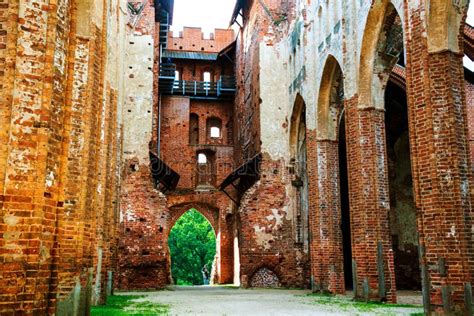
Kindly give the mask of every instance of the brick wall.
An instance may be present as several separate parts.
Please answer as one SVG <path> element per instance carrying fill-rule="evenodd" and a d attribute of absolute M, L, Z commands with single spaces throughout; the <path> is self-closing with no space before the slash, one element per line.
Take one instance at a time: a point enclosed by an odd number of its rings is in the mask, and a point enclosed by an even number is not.
<path fill-rule="evenodd" d="M 0 162 L 1 174 L 7 176 L 0 179 L 2 192 L 7 193 L 2 197 L 0 230 L 2 250 L 0 264 L 2 284 L 0 314 L 8 314 L 14 311 L 24 314 L 58 315 L 85 314 L 91 303 L 104 303 L 107 281 L 111 267 L 115 238 L 114 212 L 116 199 L 117 125 L 118 96 L 116 88 L 106 84 L 106 44 L 105 11 L 90 11 L 89 17 L 82 14 L 77 3 L 64 0 L 51 5 L 20 1 L 23 9 L 19 11 L 18 0 L 7 7 L 2 2 L 1 9 L 9 9 L 9 22 L 1 21 L 2 29 L 19 30 L 6 36 L 8 62 L 4 69 L 1 92 L 2 142 L 11 144 L 1 148 Z M 90 23 L 91 34 L 86 38 L 77 34 L 77 26 L 80 22 Z M 98 24 L 93 23 L 92 15 L 98 16 Z M 0 59 L 5 55 L 5 50 L 1 50 Z M 86 28 L 81 24 L 81 33 Z M 31 53 L 21 53 L 31 49 Z M 13 94 L 19 97 L 12 99 Z"/>
<path fill-rule="evenodd" d="M 124 165 L 121 195 L 121 207 L 118 254 L 118 274 L 115 280 L 115 288 L 123 290 L 138 289 L 154 289 L 161 288 L 170 283 L 170 270 L 166 232 L 168 217 L 166 197 L 161 193 L 154 189 L 147 166 L 140 166 L 136 169 L 130 166 L 134 163 L 138 166 L 137 161 L 126 161 Z"/>
<path fill-rule="evenodd" d="M 122 182 L 120 232 L 118 260 L 118 276 L 115 280 L 115 288 L 122 290 L 153 289 L 163 288 L 171 282 L 171 270 L 168 243 L 169 234 L 176 221 L 187 211 L 194 207 L 208 219 L 219 238 L 217 242 L 217 283 L 230 283 L 233 276 L 233 255 L 232 208 L 230 200 L 221 192 L 203 192 L 199 193 L 176 191 L 165 195 L 153 188 L 147 166 L 140 166 L 138 170 L 134 168 L 124 168 L 124 182 Z M 137 165 L 132 161 L 127 161 L 127 165 Z"/>
<path fill-rule="evenodd" d="M 0 72 L 0 78 L 4 79 L 5 73 L 4 69 L 5 65 L 5 60 L 7 45 L 7 34 L 8 36 L 7 28 L 9 9 L 9 4 L 7 0 L 2 0 L 0 3 L 0 69 L 2 69 Z M 0 89 L 4 88 L 3 87 L 3 79 L 1 84 L 0 82 Z"/>
<path fill-rule="evenodd" d="M 473 102 L 474 96 L 474 84 L 471 82 L 466 80 L 465 83 L 465 92 L 467 104 L 468 131 L 468 135 L 470 146 L 470 160 L 473 165 L 472 167 L 474 171 L 474 101 Z"/>
<path fill-rule="evenodd" d="M 288 200 L 285 184 L 289 177 L 281 161 L 271 161 L 268 156 L 263 159 L 261 168 L 262 172 L 261 179 L 245 193 L 241 200 L 241 204 L 239 208 L 239 221 L 240 225 L 239 236 L 239 244 L 241 273 L 241 285 L 247 287 L 251 285 L 251 281 L 255 273 L 262 268 L 266 268 L 275 273 L 279 280 L 280 285 L 286 287 L 294 287 L 309 288 L 308 255 L 304 253 L 302 245 L 295 242 L 293 228 L 294 212 L 287 206 Z"/>
<path fill-rule="evenodd" d="M 161 151 L 162 157 L 165 162 L 181 176 L 178 188 L 188 189 L 196 187 L 197 159 L 197 155 L 199 151 L 208 150 L 215 152 L 216 162 L 216 178 L 215 185 L 220 184 L 224 179 L 234 168 L 233 159 L 232 130 L 232 109 L 231 104 L 223 102 L 209 101 L 190 101 L 189 98 L 179 97 L 162 97 L 162 125 L 161 140 L 162 144 Z M 210 142 L 208 136 L 207 125 L 206 123 L 209 118 L 219 118 L 222 122 L 222 127 L 221 131 L 222 139 L 216 142 Z M 190 139 L 189 122 L 191 113 L 197 114 L 199 118 L 199 144 L 195 145 L 190 145 Z M 183 159 L 174 159 L 178 156 Z"/>
<path fill-rule="evenodd" d="M 119 289 L 151 289 L 162 288 L 171 283 L 168 236 L 175 222 L 189 209 L 196 208 L 210 221 L 218 237 L 217 243 L 216 268 L 214 281 L 218 283 L 230 283 L 233 278 L 233 223 L 232 203 L 228 197 L 210 187 L 196 191 L 198 173 L 197 166 L 197 157 L 200 152 L 212 153 L 215 161 L 213 187 L 217 186 L 233 169 L 233 116 L 232 101 L 204 99 L 194 99 L 187 97 L 159 95 L 159 87 L 154 85 L 155 93 L 153 105 L 153 129 L 152 136 L 147 132 L 149 115 L 138 123 L 137 116 L 142 114 L 144 108 L 136 105 L 141 102 L 136 89 L 130 89 L 130 98 L 127 111 L 131 110 L 131 114 L 124 113 L 128 122 L 125 126 L 127 144 L 126 159 L 122 169 L 122 174 L 120 240 L 118 258 L 118 277 L 115 281 L 115 286 Z M 136 137 L 140 138 L 140 143 L 151 141 L 152 145 L 151 150 L 155 151 L 155 144 L 160 144 L 159 153 L 161 159 L 181 176 L 177 190 L 166 192 L 166 196 L 154 188 L 150 173 L 146 162 L 136 149 Z M 168 46 L 170 50 L 180 50 L 178 46 L 185 45 L 187 50 L 201 52 L 200 44 L 205 46 L 205 52 L 217 52 L 231 43 L 234 35 L 232 31 L 216 31 L 216 39 L 197 41 L 202 31 L 194 29 L 186 28 L 182 38 L 170 38 Z M 182 80 L 192 80 L 203 81 L 203 71 L 210 71 L 214 76 L 213 81 L 217 81 L 221 74 L 233 75 L 232 65 L 226 60 L 211 61 L 177 60 L 172 61 L 180 72 Z M 214 139 L 209 138 L 208 119 L 219 119 L 221 123 L 221 137 Z M 192 113 L 200 119 L 197 128 L 199 136 L 195 144 L 190 144 L 190 117 Z M 155 49 L 155 57 L 154 82 L 158 82 L 159 50 Z M 132 76 L 133 84 L 143 85 L 142 81 L 148 79 L 138 76 L 135 69 Z M 156 40 L 153 28 L 144 28 L 140 36 L 151 35 Z M 151 16 L 144 16 L 140 23 L 149 25 Z M 138 92 L 148 97 L 146 89 Z M 133 124 L 138 132 L 130 132 Z M 135 51 L 136 59 L 140 61 L 140 55 Z M 139 63 L 133 63 L 133 68 L 140 67 Z M 135 37 L 134 44 L 139 41 Z"/>
<path fill-rule="evenodd" d="M 235 35 L 233 29 L 216 29 L 214 33 L 211 34 L 210 38 L 206 39 L 203 34 L 201 28 L 191 27 L 184 27 L 182 32 L 180 32 L 179 37 L 172 37 L 175 35 L 170 32 L 168 44 L 169 49 L 173 50 L 182 51 L 212 52 L 216 53 L 227 47 L 234 39 Z"/>

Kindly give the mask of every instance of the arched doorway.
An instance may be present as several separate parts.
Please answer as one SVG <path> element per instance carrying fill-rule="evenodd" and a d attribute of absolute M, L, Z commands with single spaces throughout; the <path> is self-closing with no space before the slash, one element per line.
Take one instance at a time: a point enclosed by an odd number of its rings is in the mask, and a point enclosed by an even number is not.
<path fill-rule="evenodd" d="M 215 282 L 213 279 L 216 275 L 216 234 L 211 224 L 198 210 L 191 208 L 178 219 L 171 230 L 168 239 L 168 244 L 170 252 L 171 266 L 171 276 L 174 284 L 179 285 L 208 285 Z"/>
<path fill-rule="evenodd" d="M 375 46 L 367 46 L 367 57 L 361 56 L 361 62 L 372 67 L 361 72 L 361 103 L 384 112 L 383 130 L 379 129 L 380 135 L 385 134 L 380 140 L 382 145 L 378 150 L 379 168 L 387 168 L 388 173 L 386 176 L 388 185 L 381 182 L 382 187 L 388 188 L 388 194 L 389 216 L 388 220 L 392 246 L 394 253 L 395 281 L 398 290 L 421 290 L 421 276 L 419 267 L 418 248 L 418 240 L 416 222 L 416 211 L 412 179 L 407 97 L 406 93 L 397 80 L 398 75 L 405 72 L 404 37 L 402 19 L 392 3 L 386 3 L 385 7 L 380 7 L 382 18 L 378 35 L 372 39 Z"/>
<path fill-rule="evenodd" d="M 312 268 L 315 283 L 313 289 L 317 291 L 344 294 L 347 289 L 352 289 L 352 249 L 350 215 L 348 193 L 347 161 L 345 148 L 346 138 L 344 119 L 344 105 L 345 99 L 344 95 L 343 72 L 338 62 L 333 56 L 329 56 L 324 67 L 319 94 L 317 120 L 317 182 L 318 190 L 316 206 L 317 213 L 314 219 L 320 231 L 311 231 L 319 246 L 313 256 Z"/>

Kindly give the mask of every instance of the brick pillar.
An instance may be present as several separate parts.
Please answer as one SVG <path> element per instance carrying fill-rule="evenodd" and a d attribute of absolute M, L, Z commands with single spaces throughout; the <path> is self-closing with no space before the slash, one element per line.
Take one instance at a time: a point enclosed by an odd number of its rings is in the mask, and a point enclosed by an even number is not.
<path fill-rule="evenodd" d="M 467 118 L 463 78 L 462 54 L 446 50 L 428 53 L 426 39 L 422 37 L 422 25 L 418 11 L 412 18 L 411 36 L 407 43 L 407 84 L 409 100 L 410 140 L 412 155 L 413 178 L 417 211 L 417 220 L 420 243 L 420 256 L 424 294 L 425 312 L 430 313 L 459 313 L 472 314 L 472 286 L 474 271 L 474 247 L 472 230 L 473 224 L 472 193 L 472 172 L 470 167 L 467 131 Z"/>
<path fill-rule="evenodd" d="M 233 262 L 233 241 L 233 214 L 227 214 L 221 210 L 219 218 L 220 240 L 220 253 L 219 262 L 220 266 L 219 271 L 220 271 L 219 280 L 218 279 L 219 284 L 229 284 L 233 283 L 233 271 L 234 267 Z"/>
<path fill-rule="evenodd" d="M 346 139 L 347 145 L 351 224 L 352 250 L 353 256 L 354 294 L 356 299 L 373 300 L 380 300 L 385 298 L 391 302 L 396 302 L 396 293 L 393 257 L 389 227 L 389 209 L 388 174 L 384 117 L 384 112 L 373 108 L 359 108 L 357 95 L 346 101 Z"/>
<path fill-rule="evenodd" d="M 340 189 L 338 147 L 338 142 L 330 140 L 316 140 L 309 138 L 309 148 L 316 148 L 316 157 L 310 154 L 308 158 L 308 165 L 316 165 L 308 171 L 310 182 L 310 191 L 314 202 L 310 201 L 311 206 L 310 225 L 312 239 L 311 246 L 311 266 L 313 278 L 313 290 L 338 294 L 344 294 L 345 290 L 343 264 L 343 259 L 341 223 Z M 312 147 L 312 143 L 316 146 Z"/>

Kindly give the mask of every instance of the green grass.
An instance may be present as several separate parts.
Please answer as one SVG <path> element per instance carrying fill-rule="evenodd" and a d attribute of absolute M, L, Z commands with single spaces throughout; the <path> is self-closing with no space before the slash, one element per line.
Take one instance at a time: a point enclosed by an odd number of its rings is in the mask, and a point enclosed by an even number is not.
<path fill-rule="evenodd" d="M 354 301 L 344 297 L 335 296 L 328 294 L 311 293 L 306 295 L 315 299 L 313 303 L 318 305 L 322 305 L 333 306 L 343 310 L 355 309 L 359 312 L 382 312 L 385 310 L 386 313 L 390 314 L 390 309 L 398 309 L 402 308 L 413 309 L 421 309 L 422 307 L 417 305 L 401 304 L 395 304 L 376 302 L 364 302 Z M 418 313 L 412 313 L 411 316 L 418 316 Z"/>
<path fill-rule="evenodd" d="M 169 307 L 165 305 L 150 303 L 152 302 L 136 302 L 136 300 L 146 296 L 120 295 L 117 296 L 111 296 L 107 298 L 107 304 L 103 306 L 96 306 L 92 308 L 91 313 L 92 316 L 126 316 L 135 315 L 146 316 L 163 315 L 167 315 Z"/>

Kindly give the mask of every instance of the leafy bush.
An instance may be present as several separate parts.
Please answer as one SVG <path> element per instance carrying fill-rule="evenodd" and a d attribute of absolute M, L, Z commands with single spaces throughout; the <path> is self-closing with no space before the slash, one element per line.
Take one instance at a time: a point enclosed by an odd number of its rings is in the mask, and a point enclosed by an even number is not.
<path fill-rule="evenodd" d="M 216 252 L 216 239 L 214 231 L 207 219 L 194 208 L 187 212 L 179 219 L 171 230 L 168 242 L 171 256 L 172 276 L 176 285 L 203 285 L 203 279 L 201 269 L 206 265 L 210 275 L 212 265 Z"/>

